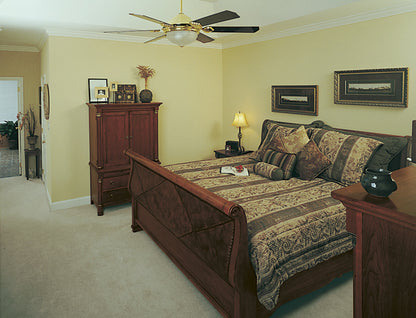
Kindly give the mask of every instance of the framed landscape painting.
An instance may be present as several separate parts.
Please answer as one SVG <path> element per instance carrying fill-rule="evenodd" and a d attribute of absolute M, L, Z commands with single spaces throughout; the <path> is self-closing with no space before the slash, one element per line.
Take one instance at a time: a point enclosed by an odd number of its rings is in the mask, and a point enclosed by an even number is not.
<path fill-rule="evenodd" d="M 390 68 L 386 69 L 359 70 L 341 71 L 334 71 L 334 104 L 361 105 L 395 107 L 407 108 L 408 99 L 407 97 L 408 85 L 408 68 Z"/>
<path fill-rule="evenodd" d="M 287 113 L 308 115 L 317 116 L 318 114 L 318 85 L 299 85 L 297 86 L 272 86 L 272 112 L 282 112 Z"/>

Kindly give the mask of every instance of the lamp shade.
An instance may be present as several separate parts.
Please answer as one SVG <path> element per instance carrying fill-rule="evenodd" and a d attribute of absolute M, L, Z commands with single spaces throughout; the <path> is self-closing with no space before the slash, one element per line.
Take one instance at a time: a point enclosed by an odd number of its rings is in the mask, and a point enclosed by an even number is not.
<path fill-rule="evenodd" d="M 181 47 L 182 47 L 195 41 L 198 35 L 198 33 L 194 31 L 188 30 L 181 30 L 177 31 L 171 31 L 167 33 L 167 36 L 168 40 L 175 44 L 180 46 Z"/>
<path fill-rule="evenodd" d="M 248 125 L 246 118 L 244 113 L 239 113 L 241 112 L 237 113 L 236 112 L 234 120 L 232 124 L 232 126 L 239 127 L 247 127 Z"/>

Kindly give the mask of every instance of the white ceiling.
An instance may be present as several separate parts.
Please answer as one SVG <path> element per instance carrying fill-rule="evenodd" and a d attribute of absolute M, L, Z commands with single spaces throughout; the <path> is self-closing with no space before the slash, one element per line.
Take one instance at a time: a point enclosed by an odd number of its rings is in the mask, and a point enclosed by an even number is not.
<path fill-rule="evenodd" d="M 103 33 L 109 30 L 158 29 L 160 25 L 130 16 L 130 12 L 147 15 L 160 20 L 168 22 L 180 12 L 180 0 L 33 0 L 0 0 L 0 49 L 27 50 L 39 51 L 47 35 L 72 36 L 142 42 L 156 36 L 149 32 L 124 35 Z M 234 26 L 243 25 L 260 26 L 260 31 L 254 34 L 209 34 L 217 40 L 208 44 L 195 43 L 199 46 L 228 47 L 300 33 L 402 13 L 416 11 L 416 0 L 255 0 L 183 0 L 183 12 L 194 20 L 224 10 L 230 10 L 238 13 L 241 18 L 217 24 Z M 168 44 L 167 40 L 161 40 L 147 45 Z"/>

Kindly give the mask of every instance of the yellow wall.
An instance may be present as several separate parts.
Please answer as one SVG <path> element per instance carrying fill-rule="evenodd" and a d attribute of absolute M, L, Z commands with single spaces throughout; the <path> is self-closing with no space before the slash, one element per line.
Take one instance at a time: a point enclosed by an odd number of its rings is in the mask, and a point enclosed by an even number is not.
<path fill-rule="evenodd" d="M 50 88 L 51 113 L 46 132 L 47 148 L 47 187 L 52 203 L 89 196 L 89 181 L 88 116 L 86 103 L 88 99 L 88 78 L 106 78 L 110 81 L 136 85 L 142 90 L 145 82 L 137 76 L 136 65 L 149 65 L 156 69 L 156 76 L 149 80 L 149 87 L 153 92 L 155 101 L 163 102 L 159 114 L 159 138 L 160 160 L 165 164 L 211 157 L 214 149 L 223 148 L 225 139 L 236 139 L 237 129 L 231 126 L 234 115 L 239 110 L 246 113 L 250 127 L 243 129 L 243 144 L 249 149 L 255 149 L 259 144 L 261 123 L 266 118 L 303 123 L 319 119 L 333 126 L 395 134 L 410 134 L 410 121 L 416 118 L 414 87 L 411 74 L 416 67 L 416 42 L 412 41 L 413 31 L 416 27 L 416 12 L 375 20 L 222 50 L 189 47 L 183 48 L 171 46 L 50 36 L 42 51 L 42 69 Z M 408 109 L 346 105 L 334 105 L 333 100 L 333 72 L 337 70 L 387 68 L 392 67 L 409 67 L 409 105 Z M 271 85 L 319 85 L 319 117 L 271 112 Z"/>
<path fill-rule="evenodd" d="M 0 51 L 0 77 L 23 77 L 23 102 L 25 113 L 31 104 L 35 112 L 36 118 L 39 118 L 39 97 L 40 75 L 40 53 L 32 52 Z M 40 135 L 40 126 L 38 121 L 35 134 Z"/>
<path fill-rule="evenodd" d="M 398 134 L 411 134 L 411 120 L 416 118 L 416 103 L 414 75 L 416 68 L 416 41 L 414 41 L 414 33 L 416 29 L 416 12 L 405 14 L 288 37 L 223 50 L 224 114 L 224 139 L 236 139 L 237 131 L 231 124 L 235 112 L 245 112 L 250 127 L 243 129 L 243 145 L 249 149 L 254 149 L 259 145 L 261 124 L 264 119 L 271 118 L 276 120 L 303 123 L 309 123 L 314 120 L 322 120 L 334 127 Z M 333 104 L 334 71 L 345 70 L 390 68 L 395 67 L 409 67 L 409 79 L 408 108 L 398 108 Z M 319 85 L 319 117 L 271 112 L 271 85 Z"/>
<path fill-rule="evenodd" d="M 149 65 L 156 70 L 155 76 L 149 80 L 149 88 L 154 93 L 153 101 L 163 102 L 159 112 L 159 158 L 163 164 L 212 157 L 214 147 L 222 147 L 222 86 L 222 55 L 221 50 L 189 47 L 185 48 L 162 45 L 149 45 L 114 41 L 83 39 L 51 36 L 42 52 L 42 62 L 49 65 L 42 67 L 42 71 L 47 73 L 47 81 L 49 85 L 51 106 L 47 141 L 48 153 L 48 190 L 52 203 L 89 196 L 89 152 L 88 113 L 86 103 L 88 99 L 88 78 L 106 78 L 110 81 L 117 81 L 121 84 L 136 84 L 140 90 L 144 88 L 144 82 L 137 74 L 136 65 Z"/>

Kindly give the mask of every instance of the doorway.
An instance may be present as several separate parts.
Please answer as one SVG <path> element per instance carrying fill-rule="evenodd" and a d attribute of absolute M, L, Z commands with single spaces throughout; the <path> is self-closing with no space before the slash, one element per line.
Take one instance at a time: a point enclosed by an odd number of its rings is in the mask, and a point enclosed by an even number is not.
<path fill-rule="evenodd" d="M 17 116 L 18 112 L 23 112 L 23 77 L 0 77 L 0 123 L 4 125 L 5 121 L 15 123 L 17 120 Z M 17 176 L 22 174 L 22 163 L 24 145 L 23 144 L 24 140 L 22 137 L 22 131 L 17 130 L 17 141 L 9 141 L 6 136 L 0 136 L 0 178 Z"/>

